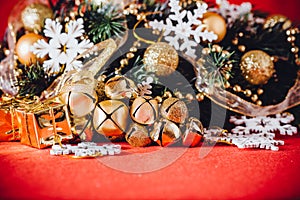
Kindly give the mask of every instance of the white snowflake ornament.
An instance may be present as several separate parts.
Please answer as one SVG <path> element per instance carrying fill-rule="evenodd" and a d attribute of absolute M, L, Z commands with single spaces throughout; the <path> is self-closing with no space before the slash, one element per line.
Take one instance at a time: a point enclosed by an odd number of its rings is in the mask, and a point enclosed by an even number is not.
<path fill-rule="evenodd" d="M 65 72 L 69 71 L 73 69 L 79 69 L 82 65 L 82 61 L 74 60 L 77 56 L 93 46 L 93 43 L 88 40 L 89 39 L 84 39 L 79 42 L 80 38 L 84 32 L 83 20 L 84 19 L 80 18 L 75 21 L 70 21 L 67 25 L 66 32 L 61 33 L 63 27 L 60 23 L 50 19 L 46 19 L 44 33 L 46 37 L 50 38 L 48 43 L 44 40 L 39 40 L 32 46 L 31 50 L 36 56 L 41 58 L 47 55 L 50 56 L 48 60 L 44 61 L 43 67 L 53 72 L 57 72 L 61 70 L 61 65 L 65 65 Z"/>
<path fill-rule="evenodd" d="M 199 19 L 203 17 L 203 14 L 207 12 L 208 4 L 201 2 L 203 3 L 197 2 L 197 8 L 193 10 L 193 14 L 191 11 L 183 10 L 179 4 L 179 0 L 170 0 L 169 4 L 171 13 L 166 20 L 166 22 L 155 20 L 150 22 L 149 24 L 152 28 L 160 31 L 164 31 L 163 35 L 165 36 L 165 40 L 177 50 L 184 51 L 188 55 L 193 58 L 195 58 L 195 47 L 202 41 L 208 40 L 210 42 L 217 39 L 218 36 L 212 32 L 207 31 L 204 24 Z M 198 27 L 195 30 L 194 27 Z M 183 19 L 187 18 L 187 20 Z"/>

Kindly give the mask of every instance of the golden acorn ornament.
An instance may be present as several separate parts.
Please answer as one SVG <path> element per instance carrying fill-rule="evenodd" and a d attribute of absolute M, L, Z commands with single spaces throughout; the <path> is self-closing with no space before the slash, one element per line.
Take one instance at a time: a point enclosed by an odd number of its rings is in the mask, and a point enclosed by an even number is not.
<path fill-rule="evenodd" d="M 161 146 L 167 146 L 176 143 L 181 137 L 181 132 L 178 126 L 174 123 L 166 119 L 161 118 L 157 123 L 156 121 L 153 127 L 155 128 L 150 132 L 150 135 L 151 139 Z"/>
<path fill-rule="evenodd" d="M 94 111 L 93 120 L 93 125 L 96 131 L 101 134 L 105 136 L 119 136 L 123 134 L 127 128 L 129 116 L 129 112 L 127 107 L 122 101 L 116 100 L 106 100 L 97 104 L 97 105 Z"/>
<path fill-rule="evenodd" d="M 240 62 L 240 66 L 242 73 L 242 74 L 246 80 L 250 83 L 254 85 L 259 85 L 266 84 L 271 77 L 272 77 L 274 72 L 275 72 L 274 65 L 272 58 L 268 54 L 261 50 L 251 50 L 243 55 Z"/>
<path fill-rule="evenodd" d="M 130 113 L 131 117 L 135 122 L 145 125 L 149 125 L 154 123 L 157 118 L 158 114 L 158 104 L 157 100 L 149 96 L 144 96 L 142 97 L 137 97 L 133 102 L 130 109 Z"/>
<path fill-rule="evenodd" d="M 43 25 L 44 27 L 44 22 L 46 18 L 52 18 L 53 14 L 52 9 L 47 6 L 47 5 L 39 3 L 32 3 L 24 8 L 24 9 L 21 13 L 21 20 L 26 30 L 32 32 L 41 32 Z"/>
<path fill-rule="evenodd" d="M 176 123 L 181 124 L 185 122 L 188 117 L 188 109 L 185 103 L 181 100 L 177 98 L 171 97 L 163 101 L 163 102 L 160 109 L 161 114 L 164 118 Z"/>
<path fill-rule="evenodd" d="M 144 54 L 143 61 L 144 61 L 145 69 L 150 72 L 154 72 L 157 76 L 167 76 L 174 72 L 178 66 L 179 61 L 179 57 L 176 50 L 170 45 L 164 42 L 157 42 L 157 43 L 150 45 L 146 50 Z"/>
<path fill-rule="evenodd" d="M 150 139 L 149 133 L 146 127 L 142 125 L 136 123 L 132 123 L 130 126 L 129 130 L 127 131 L 126 132 L 125 138 L 128 143 L 132 146 L 137 147 L 142 147 L 149 146 L 152 142 L 151 137 Z"/>
<path fill-rule="evenodd" d="M 182 141 L 184 146 L 194 147 L 198 145 L 201 141 L 203 137 L 204 131 L 203 126 L 200 120 L 196 119 L 198 118 L 190 117 L 192 118 L 189 118 L 188 122 L 186 125 L 186 129 L 183 135 L 183 137 Z"/>
<path fill-rule="evenodd" d="M 105 84 L 105 93 L 108 98 L 113 99 L 118 99 L 131 98 L 135 91 L 136 91 L 136 87 L 133 81 L 130 79 L 126 77 L 122 76 L 116 76 L 114 77 L 109 79 Z"/>

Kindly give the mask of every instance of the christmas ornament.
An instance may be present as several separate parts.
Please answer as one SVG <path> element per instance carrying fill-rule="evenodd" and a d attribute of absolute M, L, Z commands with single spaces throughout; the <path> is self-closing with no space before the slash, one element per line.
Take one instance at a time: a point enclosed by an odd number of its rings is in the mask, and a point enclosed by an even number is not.
<path fill-rule="evenodd" d="M 217 13 L 211 12 L 207 12 L 203 14 L 203 19 L 202 19 L 204 27 L 205 25 L 207 29 L 207 30 L 212 32 L 216 34 L 218 39 L 212 40 L 217 43 L 222 41 L 223 40 L 225 36 L 227 31 L 226 22 L 224 18 L 220 15 Z"/>
<path fill-rule="evenodd" d="M 177 98 L 172 97 L 170 98 L 166 98 L 168 99 L 164 100 L 161 106 L 161 115 L 165 118 L 173 122 L 180 124 L 184 123 L 188 116 L 188 110 L 186 104 L 181 100 Z"/>
<path fill-rule="evenodd" d="M 46 40 L 43 36 L 33 33 L 29 33 L 24 35 L 17 41 L 16 48 L 16 53 L 20 62 L 21 63 L 28 66 L 28 65 L 35 64 L 38 62 L 42 63 L 46 58 L 46 55 L 40 56 L 42 57 L 38 57 L 33 53 L 31 51 L 31 46 L 36 42 L 39 40 L 45 42 L 46 42 Z"/>
<path fill-rule="evenodd" d="M 275 71 L 274 68 L 274 64 L 271 58 L 268 54 L 263 51 L 259 50 L 253 50 L 244 54 L 241 59 L 240 65 L 242 73 L 245 79 L 250 83 L 254 85 L 257 85 L 266 84 L 268 81 L 272 76 Z"/>
<path fill-rule="evenodd" d="M 186 125 L 186 129 L 183 135 L 183 145 L 191 147 L 194 147 L 198 145 L 201 141 L 203 137 L 204 131 L 202 123 L 197 119 L 193 117 L 191 117 Z"/>
<path fill-rule="evenodd" d="M 50 19 L 46 19 L 45 24 L 44 31 L 43 31 L 46 37 L 50 38 L 48 43 L 44 40 L 39 40 L 35 43 L 31 49 L 36 56 L 40 58 L 48 55 L 49 59 L 43 62 L 43 66 L 44 68 L 53 72 L 58 72 L 63 71 L 67 72 L 73 69 L 78 69 L 82 67 L 82 61 L 77 60 L 75 59 L 77 56 L 93 46 L 93 44 L 87 39 L 79 39 L 82 41 L 78 42 L 78 38 L 82 38 L 81 37 L 85 31 L 83 25 L 83 19 L 79 17 L 76 21 L 72 21 L 68 22 L 66 28 L 66 32 L 62 33 L 63 27 L 60 23 Z"/>
<path fill-rule="evenodd" d="M 149 146 L 152 142 L 151 137 L 150 139 L 149 133 L 146 127 L 136 123 L 132 123 L 130 126 L 129 130 L 127 131 L 125 136 L 126 140 L 131 146 L 138 147 L 142 147 Z"/>
<path fill-rule="evenodd" d="M 154 123 L 157 118 L 158 114 L 158 104 L 157 100 L 149 96 L 145 96 L 143 97 L 137 97 L 133 102 L 130 109 L 130 113 L 131 117 L 135 122 L 145 125 L 149 125 Z"/>
<path fill-rule="evenodd" d="M 178 126 L 174 123 L 166 119 L 162 119 L 160 120 L 154 124 L 154 128 L 150 133 L 150 135 L 151 139 L 161 146 L 167 146 L 175 143 L 179 140 L 181 136 L 181 132 Z"/>
<path fill-rule="evenodd" d="M 101 134 L 107 136 L 118 136 L 124 133 L 126 129 L 128 123 L 128 119 L 129 113 L 127 106 L 122 102 L 117 100 L 107 100 L 101 102 L 97 104 L 97 106 L 94 111 L 93 120 L 93 124 L 96 131 Z"/>
<path fill-rule="evenodd" d="M 146 50 L 144 54 L 144 58 L 143 60 L 145 65 L 145 69 L 150 72 L 154 72 L 157 76 L 167 76 L 174 72 L 176 69 L 178 65 L 179 59 L 178 55 L 176 51 L 173 47 L 168 44 L 164 42 L 159 42 L 149 46 Z"/>
<path fill-rule="evenodd" d="M 22 11 L 21 15 L 21 19 L 25 29 L 28 31 L 35 31 L 39 32 L 41 31 L 43 26 L 44 26 L 44 22 L 46 18 L 52 18 L 53 13 L 51 9 L 46 5 L 39 3 L 34 3 L 29 5 Z"/>
<path fill-rule="evenodd" d="M 106 96 L 112 99 L 118 99 L 131 98 L 133 94 L 136 90 L 136 87 L 133 81 L 123 76 L 116 76 L 114 77 L 109 79 L 105 84 L 105 92 Z"/>
<path fill-rule="evenodd" d="M 273 28 L 276 24 L 281 23 L 283 24 L 282 27 L 285 31 L 286 30 L 291 27 L 292 23 L 286 16 L 277 14 L 275 15 L 271 15 L 268 17 L 267 18 L 264 23 L 264 26 L 262 26 L 266 29 L 269 28 Z"/>
<path fill-rule="evenodd" d="M 193 10 L 193 14 L 191 11 L 182 10 L 182 8 L 179 4 L 179 1 L 175 0 L 170 0 L 169 4 L 171 13 L 166 20 L 166 22 L 154 20 L 149 22 L 149 24 L 152 28 L 160 31 L 164 31 L 163 35 L 165 36 L 165 40 L 177 50 L 185 51 L 185 54 L 193 58 L 196 58 L 195 51 L 196 53 L 195 47 L 201 42 L 199 41 L 204 41 L 208 40 L 210 42 L 217 39 L 217 35 L 212 32 L 208 31 L 205 24 L 202 24 L 201 19 L 203 15 L 207 10 L 208 6 L 205 2 L 197 2 L 197 8 Z M 194 40 L 190 40 L 190 36 L 194 38 Z M 173 22 L 177 24 L 174 27 Z"/>

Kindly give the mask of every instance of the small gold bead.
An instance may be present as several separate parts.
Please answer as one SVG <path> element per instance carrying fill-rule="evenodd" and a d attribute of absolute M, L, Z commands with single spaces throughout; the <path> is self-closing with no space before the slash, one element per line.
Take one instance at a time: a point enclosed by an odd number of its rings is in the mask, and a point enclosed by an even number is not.
<path fill-rule="evenodd" d="M 292 53 L 298 53 L 299 52 L 299 48 L 297 47 L 292 47 L 291 50 Z"/>
<path fill-rule="evenodd" d="M 135 41 L 133 44 L 134 47 L 140 47 L 141 45 L 139 41 Z"/>
<path fill-rule="evenodd" d="M 259 95 L 262 95 L 264 91 L 262 90 L 264 89 L 259 88 L 257 91 L 258 96 Z"/>
<path fill-rule="evenodd" d="M 291 29 L 291 34 L 294 35 L 297 33 L 296 29 Z"/>
<path fill-rule="evenodd" d="M 124 66 L 127 65 L 128 65 L 128 60 L 126 59 L 122 59 L 120 62 L 120 64 Z"/>
<path fill-rule="evenodd" d="M 271 56 L 271 60 L 274 62 L 276 62 L 280 59 L 276 56 Z"/>
<path fill-rule="evenodd" d="M 186 96 L 186 100 L 187 99 L 190 101 L 194 100 L 194 96 L 192 94 L 188 93 Z"/>
<path fill-rule="evenodd" d="M 134 57 L 134 54 L 132 53 L 127 53 L 126 56 L 129 60 L 130 59 Z"/>
<path fill-rule="evenodd" d="M 227 73 L 225 75 L 225 79 L 228 80 L 229 80 L 231 76 L 229 75 L 231 74 Z"/>
<path fill-rule="evenodd" d="M 177 90 L 174 94 L 177 98 L 182 99 L 183 97 L 182 93 L 178 91 Z"/>
<path fill-rule="evenodd" d="M 207 48 L 203 48 L 202 50 L 202 54 L 207 55 L 209 55 L 210 51 L 210 49 L 206 47 Z"/>
<path fill-rule="evenodd" d="M 125 15 L 129 15 L 130 14 L 128 10 L 124 10 L 123 13 Z"/>
<path fill-rule="evenodd" d="M 244 91 L 244 94 L 248 97 L 250 97 L 252 94 L 251 90 L 247 89 Z"/>
<path fill-rule="evenodd" d="M 300 66 L 300 58 L 297 58 L 295 61 L 296 65 L 299 66 Z"/>
<path fill-rule="evenodd" d="M 222 50 L 222 49 L 219 45 L 215 44 L 212 46 L 213 50 L 215 50 L 217 52 L 221 52 Z"/>
<path fill-rule="evenodd" d="M 151 28 L 151 25 L 150 27 L 149 23 L 146 22 L 144 25 L 145 28 Z"/>
<path fill-rule="evenodd" d="M 222 56 L 225 57 L 229 55 L 230 54 L 227 50 L 223 50 L 222 52 Z"/>
<path fill-rule="evenodd" d="M 237 92 L 241 92 L 242 89 L 241 88 L 239 85 L 235 85 L 233 88 L 234 91 Z"/>
<path fill-rule="evenodd" d="M 6 49 L 5 48 L 4 53 L 7 57 L 10 53 L 10 50 Z"/>
<path fill-rule="evenodd" d="M 238 35 L 239 37 L 243 37 L 244 35 L 243 31 L 242 33 L 241 31 Z"/>
<path fill-rule="evenodd" d="M 155 99 L 158 103 L 161 103 L 162 101 L 162 97 L 158 96 L 156 96 Z"/>
<path fill-rule="evenodd" d="M 239 42 L 238 38 L 234 38 L 232 41 L 233 46 L 234 45 L 238 45 Z"/>
<path fill-rule="evenodd" d="M 286 33 L 286 35 L 290 36 L 291 34 L 291 30 L 287 30 Z"/>
<path fill-rule="evenodd" d="M 167 98 L 171 98 L 172 97 L 172 93 L 170 91 L 166 91 L 163 96 L 163 97 Z"/>
<path fill-rule="evenodd" d="M 287 39 L 288 42 L 294 42 L 296 40 L 295 36 L 289 36 Z"/>
<path fill-rule="evenodd" d="M 256 103 L 257 105 L 261 106 L 262 105 L 262 101 L 258 100 Z"/>
<path fill-rule="evenodd" d="M 246 51 L 246 46 L 244 45 L 239 45 L 238 47 L 239 51 L 244 52 Z"/>
<path fill-rule="evenodd" d="M 228 87 L 229 89 L 231 85 L 230 84 L 227 80 L 224 85 L 224 86 L 227 90 Z"/>
<path fill-rule="evenodd" d="M 255 93 L 251 98 L 252 101 L 255 102 L 258 100 L 258 97 Z"/>
<path fill-rule="evenodd" d="M 199 101 L 199 102 L 204 100 L 205 96 L 201 93 L 198 93 L 196 96 L 197 101 Z"/>
<path fill-rule="evenodd" d="M 135 47 L 131 47 L 130 50 L 130 52 L 136 52 L 137 50 L 137 48 Z"/>

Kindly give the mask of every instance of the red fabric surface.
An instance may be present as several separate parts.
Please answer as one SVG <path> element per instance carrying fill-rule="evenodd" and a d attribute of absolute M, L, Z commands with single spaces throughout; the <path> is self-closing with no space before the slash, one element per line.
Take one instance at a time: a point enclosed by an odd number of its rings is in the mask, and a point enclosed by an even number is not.
<path fill-rule="evenodd" d="M 300 136 L 284 137 L 286 144 L 277 152 L 262 150 L 242 150 L 228 146 L 215 146 L 209 154 L 203 159 L 199 158 L 200 147 L 187 149 L 186 153 L 172 164 L 160 170 L 151 173 L 135 174 L 126 173 L 109 168 L 101 163 L 101 159 L 111 159 L 111 157 L 104 157 L 99 159 L 74 159 L 67 157 L 49 156 L 49 149 L 39 150 L 16 143 L 0 143 L 0 199 L 25 199 L 237 199 L 283 199 L 300 197 L 299 187 L 300 173 Z M 128 145 L 124 145 L 123 155 L 134 152 L 142 152 L 159 149 L 161 147 L 154 147 L 135 149 L 131 149 Z M 126 165 L 121 156 L 114 157 L 120 165 Z M 173 147 L 171 151 L 179 151 L 178 147 Z"/>
<path fill-rule="evenodd" d="M 215 146 L 209 154 L 203 159 L 199 158 L 199 150 L 209 147 L 187 149 L 184 155 L 169 166 L 155 172 L 139 174 L 126 173 L 112 169 L 102 164 L 101 159 L 106 160 L 112 158 L 88 159 L 73 159 L 66 157 L 49 156 L 49 149 L 39 150 L 16 143 L 5 142 L 0 144 L 0 199 L 154 199 L 237 199 L 283 199 L 300 197 L 299 187 L 300 173 L 300 136 L 282 137 L 286 142 L 278 152 L 259 150 L 242 150 L 228 146 Z M 300 21 L 298 13 L 300 1 L 296 0 L 288 0 L 284 1 L 278 0 L 252 0 L 256 8 L 275 13 L 282 13 L 294 20 Z M 1 1 L 0 12 L 0 37 L 4 32 L 9 12 L 17 0 Z M 141 153 L 159 149 L 161 147 L 155 147 L 132 149 L 127 145 L 123 145 L 123 155 L 115 158 L 120 165 L 128 164 L 121 156 L 136 152 Z M 181 150 L 175 146 L 170 150 L 176 152 Z M 232 2 L 242 2 L 242 0 L 232 0 Z"/>

